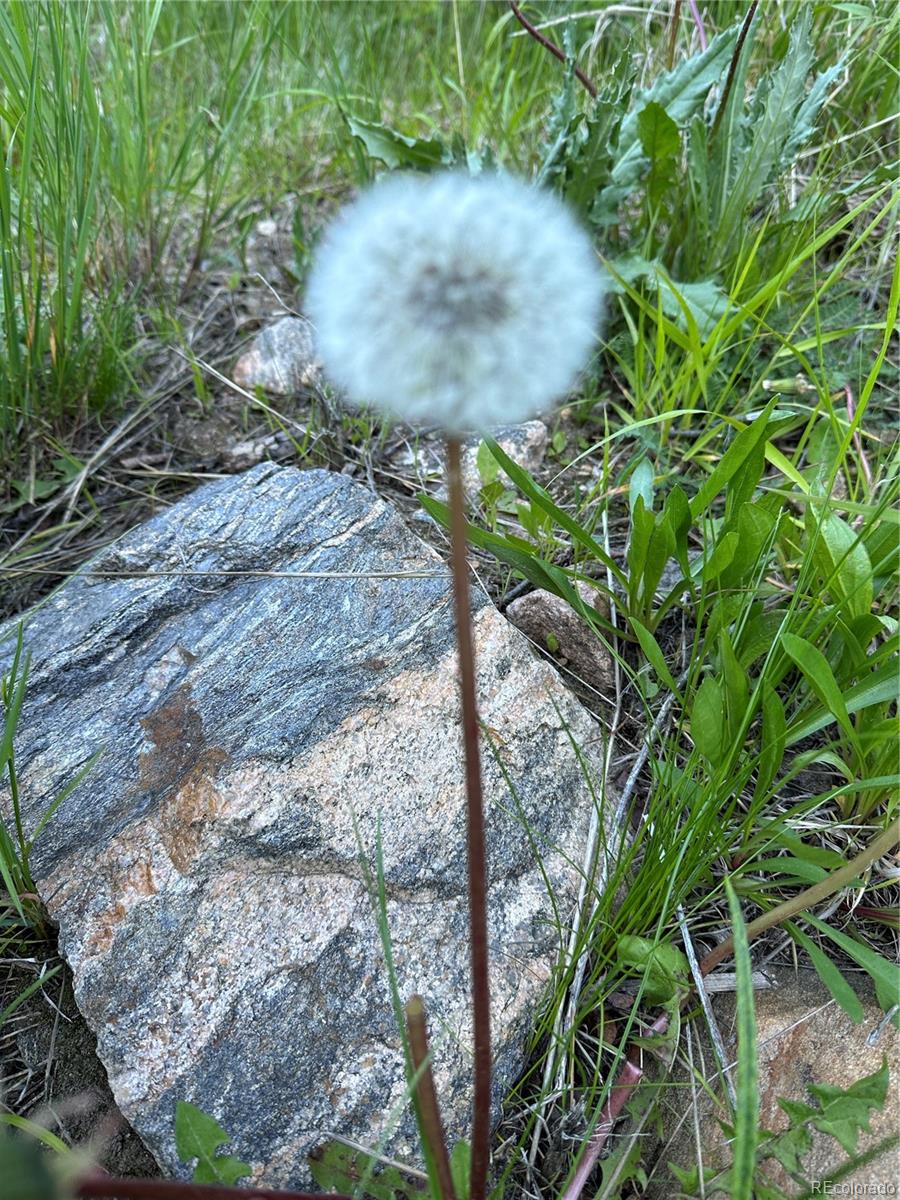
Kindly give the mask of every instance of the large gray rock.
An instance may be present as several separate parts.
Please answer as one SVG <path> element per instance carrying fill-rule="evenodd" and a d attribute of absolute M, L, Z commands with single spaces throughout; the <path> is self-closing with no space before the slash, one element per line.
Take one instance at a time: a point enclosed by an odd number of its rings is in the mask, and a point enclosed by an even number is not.
<path fill-rule="evenodd" d="M 405 1084 L 381 945 L 357 850 L 373 861 L 380 824 L 389 917 L 401 996 L 425 995 L 436 1049 L 436 1081 L 452 1137 L 466 1133 L 471 1096 L 464 809 L 451 598 L 445 566 L 382 501 L 341 475 L 266 465 L 200 489 L 102 553 L 27 620 L 26 639 L 35 654 L 17 750 L 28 825 L 100 745 L 104 756 L 40 835 L 34 869 L 74 976 L 77 1002 L 95 1033 L 117 1103 L 165 1169 L 181 1174 L 172 1135 L 175 1102 L 187 1098 L 217 1118 L 233 1137 L 232 1151 L 253 1164 L 255 1183 L 303 1184 L 308 1151 L 335 1132 L 374 1145 L 403 1111 Z M 495 1102 L 515 1077 L 558 949 L 559 931 L 575 892 L 591 795 L 569 743 L 593 738 L 590 719 L 491 604 L 480 597 L 475 615 L 481 712 L 497 751 L 485 753 L 490 869 L 490 940 L 496 1058 Z M 416 1156 L 408 1114 L 386 1140 L 394 1154 Z M 14 628 L 0 629 L 0 659 L 8 663 Z M 555 911 L 534 854 L 536 845 L 557 898 Z"/>

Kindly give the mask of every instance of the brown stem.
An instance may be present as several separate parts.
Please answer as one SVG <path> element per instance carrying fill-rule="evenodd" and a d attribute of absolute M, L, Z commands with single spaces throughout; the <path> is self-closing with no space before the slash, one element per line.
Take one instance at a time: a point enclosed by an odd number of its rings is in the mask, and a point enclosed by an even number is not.
<path fill-rule="evenodd" d="M 470 1200 L 484 1200 L 489 1162 L 491 1099 L 491 1053 L 487 915 L 487 873 L 473 641 L 469 595 L 466 522 L 459 438 L 447 435 L 447 468 L 451 534 L 451 552 L 457 639 L 458 646 L 467 804 L 467 832 L 471 975 L 474 1033 L 474 1095 L 471 1146 Z"/>
<path fill-rule="evenodd" d="M 813 907 L 848 885 L 856 878 L 873 862 L 887 853 L 900 842 L 900 816 L 882 834 L 871 842 L 868 847 L 852 860 L 818 883 L 806 889 L 752 921 L 746 927 L 748 940 L 752 940 L 761 933 L 801 912 Z M 700 965 L 701 974 L 705 976 L 733 952 L 733 937 L 729 936 L 704 957 Z"/>
<path fill-rule="evenodd" d="M 280 1191 L 262 1188 L 249 1188 L 216 1184 L 203 1184 L 161 1179 L 117 1178 L 98 1172 L 80 1179 L 75 1186 L 75 1196 L 83 1200 L 198 1200 L 322 1200 L 317 1194 L 294 1191 Z M 335 1196 L 330 1200 L 351 1200 L 350 1196 Z"/>
<path fill-rule="evenodd" d="M 532 37 L 558 59 L 564 63 L 566 62 L 566 56 L 564 52 L 527 20 L 515 0 L 509 0 L 511 10 L 517 20 L 529 34 Z M 597 96 L 597 88 L 577 65 L 574 68 L 574 74 L 595 100 Z"/>
<path fill-rule="evenodd" d="M 725 86 L 719 106 L 717 110 L 709 140 L 710 144 L 715 138 L 724 115 L 730 93 L 745 40 L 760 0 L 752 0 L 742 25 L 730 64 Z"/>
<path fill-rule="evenodd" d="M 429 1051 L 424 1003 L 420 996 L 414 995 L 406 1005 L 407 1027 L 413 1064 L 418 1077 L 416 1091 L 424 1138 L 435 1163 L 442 1200 L 456 1200 L 455 1190 L 447 1152 L 446 1140 L 440 1113 L 429 1056 Z"/>

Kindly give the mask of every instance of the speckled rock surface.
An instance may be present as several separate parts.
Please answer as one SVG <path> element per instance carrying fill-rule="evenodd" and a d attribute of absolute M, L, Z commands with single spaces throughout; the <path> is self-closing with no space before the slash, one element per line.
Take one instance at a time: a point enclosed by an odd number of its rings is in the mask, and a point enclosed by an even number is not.
<path fill-rule="evenodd" d="M 814 971 L 766 967 L 776 987 L 755 993 L 760 1069 L 760 1127 L 777 1133 L 785 1130 L 790 1122 L 778 1099 L 816 1105 L 806 1090 L 809 1084 L 829 1084 L 844 1089 L 877 1070 L 886 1058 L 891 1077 L 884 1110 L 873 1110 L 856 1146 L 862 1156 L 897 1132 L 897 1115 L 900 1108 L 900 1033 L 885 1020 L 865 977 L 855 974 L 851 977 L 864 1005 L 864 1020 L 856 1026 L 826 993 Z M 803 1185 L 792 1179 L 779 1162 L 767 1158 L 763 1171 L 771 1186 L 787 1196 L 815 1193 L 837 1196 L 893 1195 L 900 1175 L 900 1149 L 895 1142 L 839 1179 L 837 1173 L 850 1157 L 833 1137 L 810 1125 L 811 1145 L 802 1158 Z M 667 1091 L 663 1107 L 664 1149 L 646 1195 L 653 1200 L 673 1196 L 673 1182 L 664 1165 L 668 1160 L 687 1168 L 697 1163 L 697 1145 L 702 1147 L 704 1165 L 721 1171 L 731 1163 L 729 1145 L 707 1097 L 687 1084 Z M 716 996 L 714 1007 L 729 1056 L 733 1061 L 736 1051 L 734 994 Z M 700 1045 L 696 1065 L 717 1089 L 713 1056 L 708 1046 Z M 719 1197 L 724 1193 L 708 1188 L 708 1195 Z"/>
<path fill-rule="evenodd" d="M 232 1136 L 231 1152 L 254 1164 L 254 1181 L 284 1186 L 308 1181 L 305 1154 L 334 1132 L 374 1144 L 405 1095 L 400 1049 L 387 991 L 382 949 L 359 861 L 353 819 L 370 862 L 380 821 L 390 922 L 401 993 L 425 995 L 436 1048 L 435 1076 L 452 1137 L 465 1133 L 469 1116 L 471 1031 L 468 1001 L 463 796 L 451 600 L 445 567 L 386 504 L 341 475 L 266 465 L 204 487 L 103 552 L 27 620 L 26 638 L 35 653 L 17 753 L 28 823 L 100 745 L 104 757 L 60 809 L 37 844 L 33 866 L 74 976 L 77 1003 L 94 1031 L 117 1103 L 166 1171 L 185 1174 L 174 1151 L 173 1118 L 176 1100 L 189 1099 L 218 1119 Z M 494 753 L 484 754 L 489 835 L 492 979 L 497 1101 L 523 1065 L 524 1047 L 558 947 L 552 909 L 518 812 L 526 813 L 563 913 L 575 892 L 591 798 L 562 723 L 584 744 L 592 738 L 593 723 L 524 640 L 482 597 L 475 614 L 481 713 L 517 794 L 513 800 Z M 388 1141 L 395 1155 L 414 1155 L 412 1124 L 406 1116 Z M 0 628 L 0 661 L 10 658 L 14 626 Z"/>
<path fill-rule="evenodd" d="M 512 601 L 506 608 L 506 617 L 533 642 L 552 657 L 575 686 L 612 703 L 615 696 L 615 662 L 611 652 L 590 627 L 565 600 L 543 589 L 537 589 Z M 600 609 L 603 605 L 601 593 L 585 585 L 579 585 L 579 591 L 585 603 Z"/>
<path fill-rule="evenodd" d="M 311 330 L 307 321 L 296 317 L 284 317 L 258 334 L 247 351 L 236 362 L 233 373 L 235 382 L 249 391 L 259 387 L 270 394 L 280 396 L 295 396 L 313 387 L 320 381 L 321 370 L 315 354 Z"/>

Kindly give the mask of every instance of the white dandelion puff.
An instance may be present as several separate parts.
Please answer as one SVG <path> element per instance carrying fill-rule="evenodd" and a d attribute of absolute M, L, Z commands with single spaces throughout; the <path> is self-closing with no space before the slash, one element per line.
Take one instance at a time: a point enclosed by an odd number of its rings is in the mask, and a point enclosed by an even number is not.
<path fill-rule="evenodd" d="M 374 186 L 341 213 L 325 235 L 309 280 L 306 303 L 328 376 L 356 403 L 370 404 L 405 421 L 434 423 L 454 432 L 522 421 L 570 392 L 595 343 L 606 282 L 588 238 L 559 199 L 507 176 L 471 177 L 447 171 L 429 176 L 395 176 Z"/>

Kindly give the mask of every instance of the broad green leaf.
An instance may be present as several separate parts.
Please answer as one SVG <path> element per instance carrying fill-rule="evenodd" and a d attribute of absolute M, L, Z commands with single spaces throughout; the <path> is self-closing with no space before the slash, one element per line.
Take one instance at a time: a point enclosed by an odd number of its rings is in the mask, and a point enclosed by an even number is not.
<path fill-rule="evenodd" d="M 897 662 L 888 661 L 880 666 L 867 677 L 843 693 L 846 710 L 850 715 L 870 707 L 894 701 L 897 696 Z M 809 714 L 789 729 L 787 745 L 791 746 L 824 728 L 837 719 L 835 714 L 829 711 Z"/>
<path fill-rule="evenodd" d="M 658 103 L 678 126 L 683 125 L 700 109 L 711 87 L 724 79 L 730 57 L 741 26 L 737 24 L 713 38 L 707 49 L 682 62 L 672 71 L 660 73 L 650 88 L 635 94 L 631 110 L 622 123 L 619 136 L 618 157 L 612 173 L 612 181 L 600 196 L 603 208 L 614 208 L 628 194 L 640 177 L 643 152 L 638 132 L 637 115 L 652 101 Z"/>
<path fill-rule="evenodd" d="M 838 721 L 852 742 L 856 744 L 856 735 L 840 689 L 835 679 L 828 662 L 820 650 L 811 643 L 795 634 L 784 633 L 782 637 L 783 648 L 802 673 L 818 698 Z"/>
<path fill-rule="evenodd" d="M 880 1069 L 858 1080 L 845 1089 L 826 1083 L 808 1084 L 808 1091 L 820 1103 L 821 1111 L 812 1118 L 812 1124 L 821 1131 L 834 1137 L 849 1154 L 855 1154 L 859 1133 L 870 1129 L 869 1121 L 871 1110 L 883 1110 L 887 1099 L 889 1080 L 888 1058 L 884 1055 Z"/>
<path fill-rule="evenodd" d="M 805 913 L 802 919 L 833 941 L 866 971 L 873 981 L 879 1003 L 886 1013 L 900 1002 L 900 975 L 896 966 L 874 950 L 809 913 Z M 893 1019 L 893 1024 L 900 1028 L 900 1013 L 896 1013 Z"/>
<path fill-rule="evenodd" d="M 719 537 L 707 558 L 693 567 L 691 573 L 699 573 L 701 578 L 706 582 L 714 582 L 732 563 L 739 544 L 739 534 L 735 531 L 730 531 Z"/>
<path fill-rule="evenodd" d="M 681 142 L 678 126 L 659 103 L 651 100 L 637 115 L 638 134 L 644 156 L 649 160 L 649 171 L 646 182 L 647 192 L 652 203 L 655 207 L 665 195 L 673 183 L 677 162 L 680 156 Z"/>
<path fill-rule="evenodd" d="M 370 156 L 378 159 L 391 169 L 410 168 L 417 170 L 432 170 L 446 162 L 446 148 L 440 139 L 420 139 L 406 136 L 384 124 L 347 116 L 346 120 L 351 134 L 362 142 Z"/>
<path fill-rule="evenodd" d="M 636 619 L 632 617 L 630 623 L 637 637 L 645 656 L 650 663 L 662 683 L 680 700 L 680 694 L 675 681 L 667 665 L 661 649 L 654 635 Z"/>
<path fill-rule="evenodd" d="M 478 447 L 476 455 L 476 466 L 483 486 L 492 483 L 497 480 L 500 470 L 499 465 L 485 442 L 481 441 Z"/>
<path fill-rule="evenodd" d="M 451 1173 L 456 1194 L 456 1200 L 467 1200 L 469 1193 L 469 1188 L 471 1169 L 471 1148 L 468 1142 L 461 1140 L 454 1144 L 449 1157 Z"/>
<path fill-rule="evenodd" d="M 345 1194 L 357 1196 L 362 1200 L 422 1200 L 423 1192 L 416 1178 L 404 1174 L 396 1167 L 381 1167 L 376 1157 L 338 1142 L 330 1142 L 313 1152 L 308 1159 L 310 1170 L 317 1185 L 327 1192 L 339 1191 Z"/>
<path fill-rule="evenodd" d="M 749 699 L 749 682 L 745 671 L 738 661 L 726 629 L 721 629 L 719 636 L 719 645 L 722 676 L 725 692 L 729 734 L 732 741 L 736 741 L 747 714 Z"/>
<path fill-rule="evenodd" d="M 785 922 L 785 926 L 791 936 L 806 952 L 820 979 L 836 1002 L 856 1025 L 864 1019 L 864 1010 L 857 994 L 831 959 L 805 934 L 791 922 Z"/>
<path fill-rule="evenodd" d="M 814 539 L 814 555 L 816 563 L 826 585 L 843 603 L 849 616 L 854 617 L 870 613 L 873 599 L 873 571 L 866 548 L 855 532 L 835 513 L 827 510 L 822 513 L 816 539 L 813 512 L 808 509 L 808 519 L 810 523 L 810 537 Z"/>
<path fill-rule="evenodd" d="M 722 760 L 726 751 L 726 736 L 724 696 L 721 684 L 713 675 L 707 675 L 697 691 L 691 713 L 691 736 L 699 752 L 715 766 Z"/>
<path fill-rule="evenodd" d="M 740 431 L 719 462 L 701 487 L 691 503 L 691 514 L 694 521 L 705 512 L 711 503 L 751 456 L 758 445 L 764 442 L 770 416 L 776 401 L 774 396 L 767 406 L 756 418 L 751 425 Z"/>
<path fill-rule="evenodd" d="M 636 502 L 639 497 L 643 499 L 645 509 L 649 512 L 653 510 L 653 489 L 655 474 L 652 464 L 644 457 L 636 466 L 629 481 L 629 509 L 633 513 Z"/>
<path fill-rule="evenodd" d="M 737 1036 L 737 1066 L 736 1099 L 731 1190 L 732 1200 L 753 1200 L 756 1151 L 759 1134 L 759 1070 L 757 1050 L 757 1034 L 749 943 L 740 904 L 730 879 L 726 877 L 724 881 L 732 926 L 736 980 Z"/>
<path fill-rule="evenodd" d="M 231 1141 L 230 1135 L 219 1125 L 217 1121 L 189 1102 L 177 1101 L 175 1120 L 175 1143 L 179 1158 L 187 1164 L 196 1159 L 193 1177 L 196 1182 L 211 1183 L 216 1182 L 231 1185 L 251 1173 L 250 1165 L 230 1156 L 218 1155 L 219 1148 Z"/>

